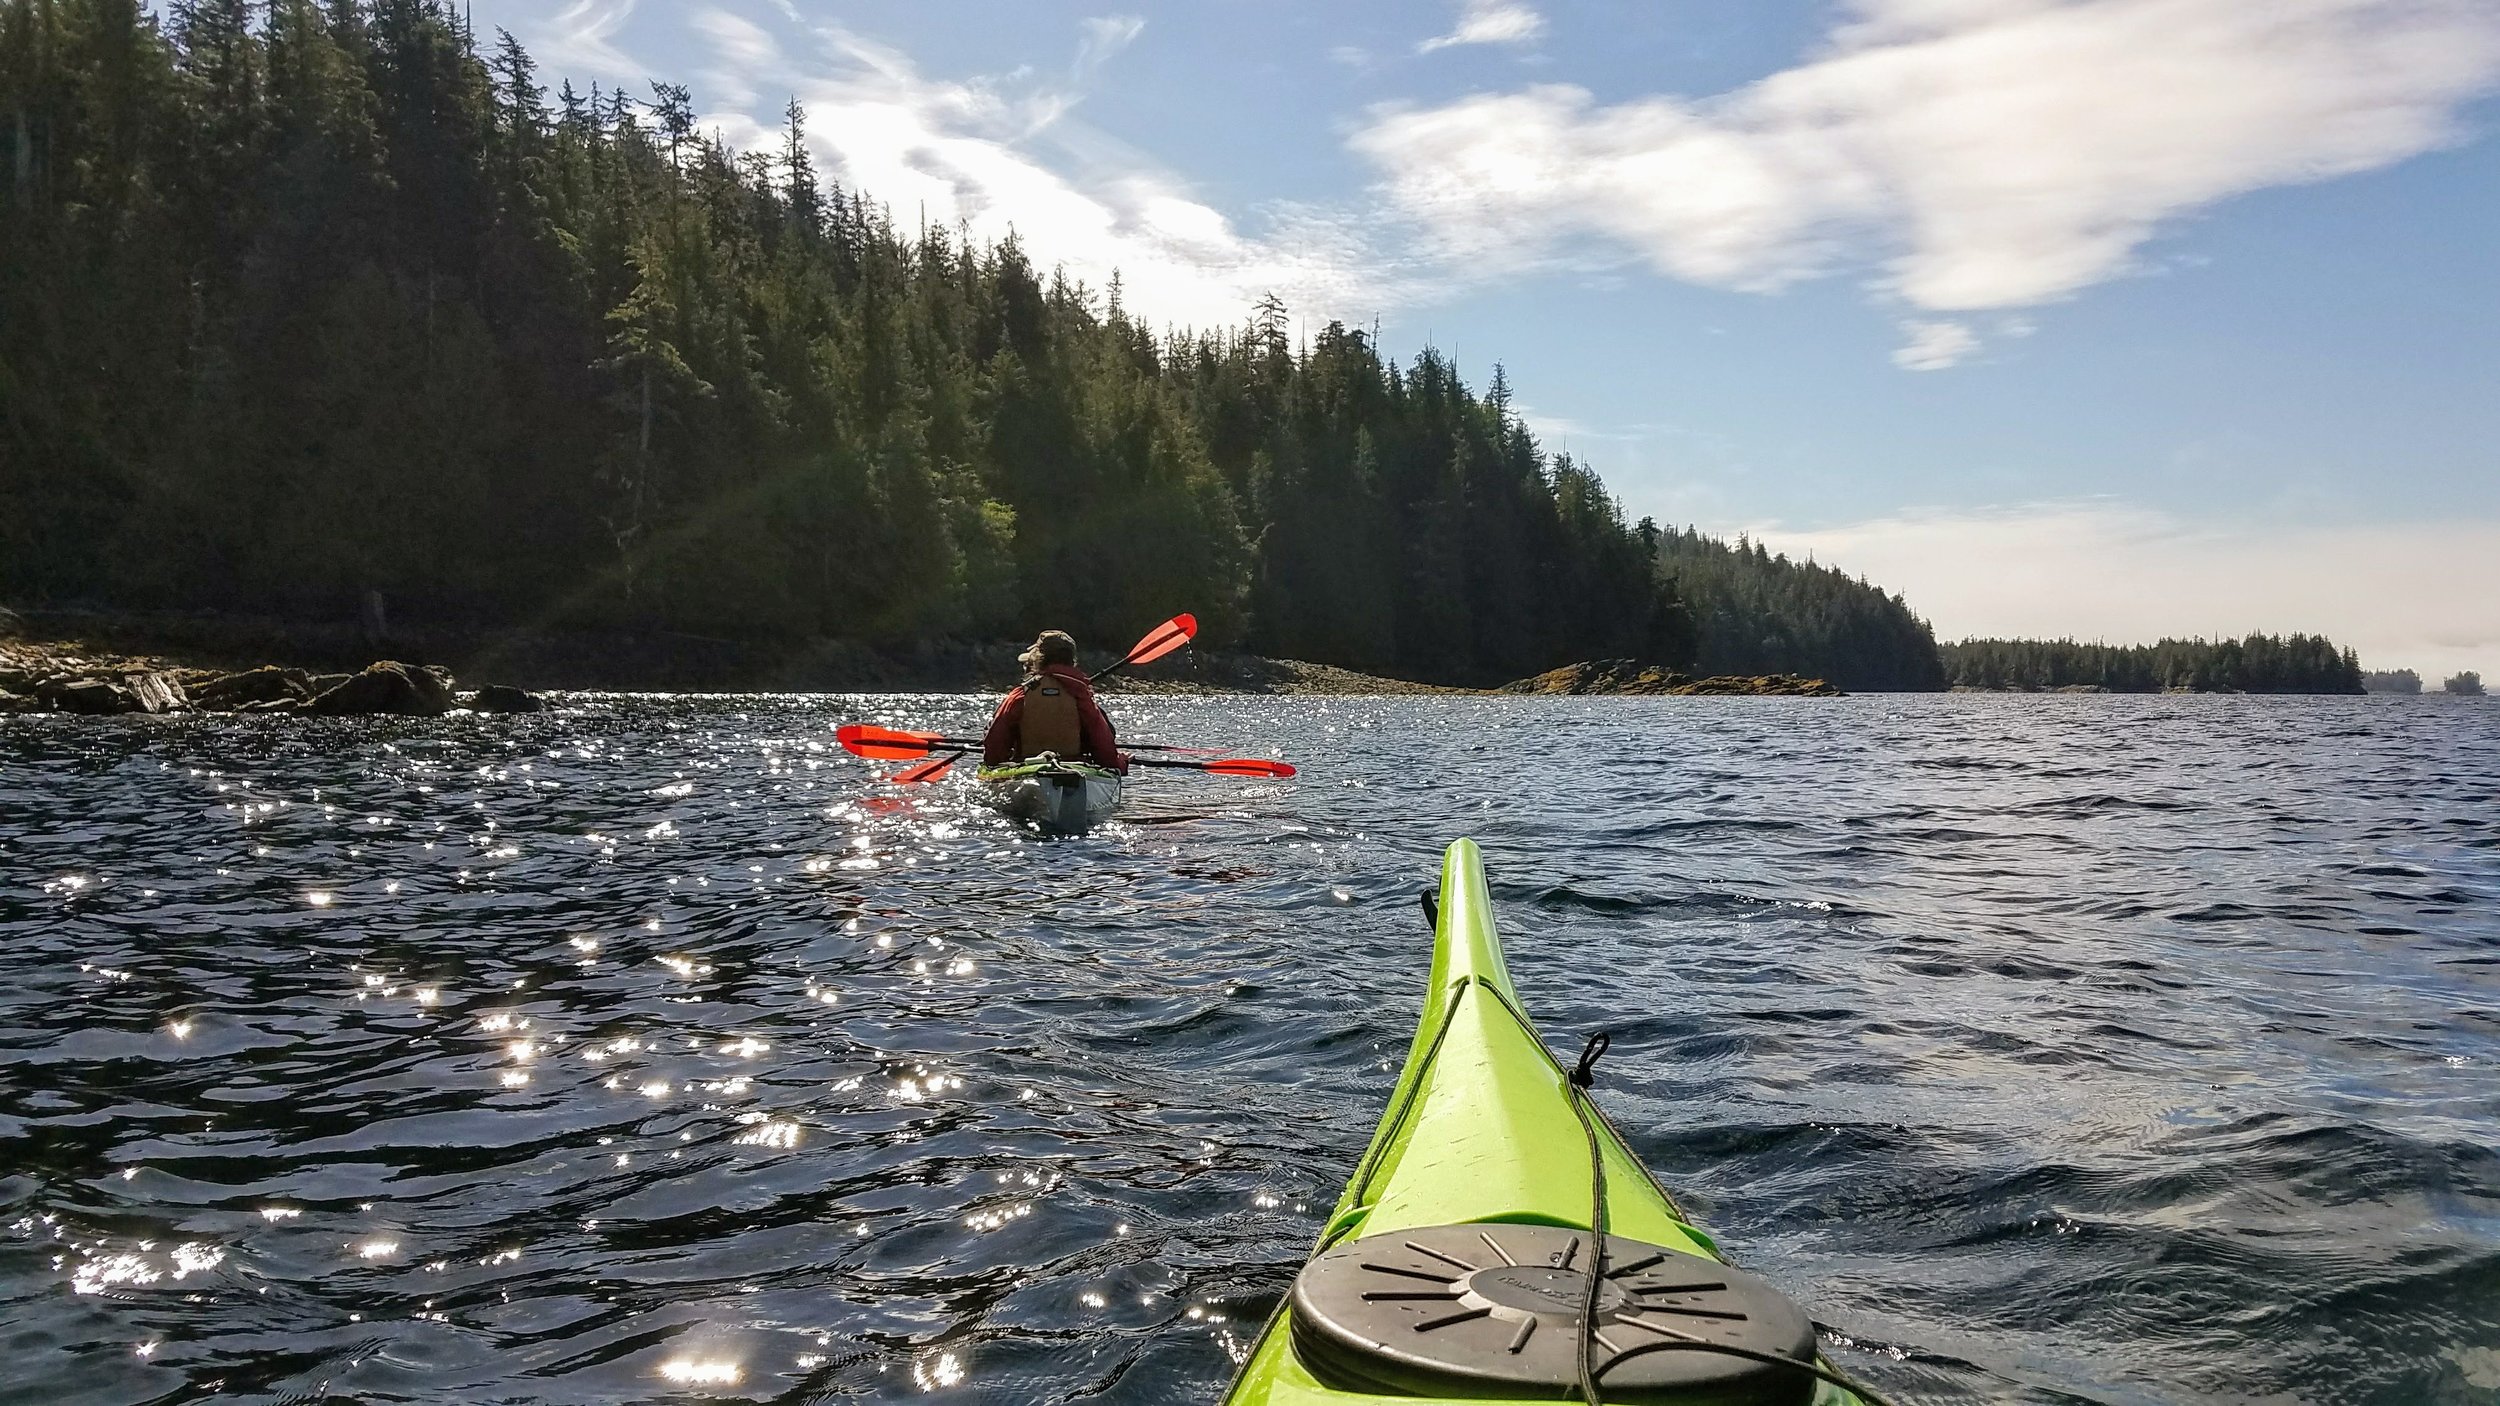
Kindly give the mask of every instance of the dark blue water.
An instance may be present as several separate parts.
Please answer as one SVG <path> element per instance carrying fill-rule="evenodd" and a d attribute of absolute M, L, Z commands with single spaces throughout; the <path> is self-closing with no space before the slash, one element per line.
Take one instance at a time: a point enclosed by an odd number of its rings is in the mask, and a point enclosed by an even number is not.
<path fill-rule="evenodd" d="M 2500 712 L 2482 700 L 1939 697 L 1820 700 L 1124 700 L 1128 732 L 1288 757 L 1296 784 L 1143 776 L 1121 823 L 1076 843 L 1026 839 L 946 785 L 901 802 L 830 742 L 840 719 L 961 725 L 973 699 L 587 699 L 553 717 L 414 722 L 0 718 L 0 1398 L 53 1404 L 195 1400 L 1212 1402 L 1366 1141 L 1409 1033 L 1429 943 L 1412 902 L 1453 835 L 1484 842 L 1520 990 L 1556 1045 L 1613 1028 L 1600 1094 L 1643 1155 L 1729 1250 L 1809 1304 L 1835 1359 L 1907 1401 L 2446 1403 L 2500 1397 Z"/>

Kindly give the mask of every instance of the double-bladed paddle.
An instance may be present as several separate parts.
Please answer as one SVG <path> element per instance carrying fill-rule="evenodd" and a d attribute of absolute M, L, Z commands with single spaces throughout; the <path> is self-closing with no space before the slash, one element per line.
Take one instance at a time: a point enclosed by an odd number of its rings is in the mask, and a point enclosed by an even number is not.
<path fill-rule="evenodd" d="M 935 780 L 945 774 L 962 755 L 983 745 L 975 740 L 953 739 L 862 725 L 848 725 L 838 730 L 837 738 L 846 749 L 867 758 L 896 760 L 927 757 L 937 746 L 956 749 L 912 767 L 892 778 L 898 784 L 906 785 Z M 1090 676 L 1096 683 L 1118 670 L 1162 658 L 1189 644 L 1199 628 L 1194 615 L 1183 612 L 1149 631 L 1122 659 Z M 1139 744 L 1154 750 L 1188 751 L 1192 749 Z M 1184 765 L 1188 764 L 1147 762 L 1151 765 Z"/>
<path fill-rule="evenodd" d="M 924 759 L 941 750 L 945 753 L 906 770 L 893 778 L 899 785 L 934 779 L 963 754 L 980 746 L 976 740 L 891 729 L 859 723 L 838 728 L 837 739 L 846 750 L 863 757 L 880 760 Z M 1220 775 L 1274 779 L 1291 778 L 1298 773 L 1289 763 L 1257 758 L 1216 758 L 1208 760 L 1130 756 L 1131 765 L 1172 769 L 1188 769 Z"/>
<path fill-rule="evenodd" d="M 837 738 L 845 749 L 866 758 L 884 760 L 898 760 L 922 757 L 934 750 L 978 748 L 983 744 L 977 739 L 947 737 L 940 734 L 892 729 L 863 724 L 850 724 L 837 729 Z M 1124 752 L 1152 751 L 1179 753 L 1214 757 L 1222 755 L 1213 749 L 1177 745 L 1123 742 L 1119 745 Z"/>

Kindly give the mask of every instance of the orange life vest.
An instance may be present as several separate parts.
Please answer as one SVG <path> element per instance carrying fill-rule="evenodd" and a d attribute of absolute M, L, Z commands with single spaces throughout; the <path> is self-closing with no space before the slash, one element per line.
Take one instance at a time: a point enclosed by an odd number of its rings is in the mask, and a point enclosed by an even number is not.
<path fill-rule="evenodd" d="M 1085 744 L 1079 703 L 1064 683 L 1045 674 L 1025 680 L 1019 720 L 1018 752 L 1021 759 L 1029 760 L 1047 752 L 1067 760 L 1083 757 Z"/>

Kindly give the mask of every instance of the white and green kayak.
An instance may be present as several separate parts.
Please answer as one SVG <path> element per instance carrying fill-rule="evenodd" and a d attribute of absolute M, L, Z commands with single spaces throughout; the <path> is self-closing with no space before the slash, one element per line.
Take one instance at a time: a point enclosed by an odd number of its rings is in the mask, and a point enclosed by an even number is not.
<path fill-rule="evenodd" d="M 1812 1320 L 1765 1279 L 1728 1265 L 1709 1236 L 1686 1220 L 1585 1092 L 1549 1052 L 1521 1006 L 1502 957 L 1477 846 L 1463 839 L 1447 850 L 1423 1014 L 1385 1116 L 1309 1259 L 1254 1345 L 1225 1400 L 1229 1406 L 1417 1406 L 1421 1403 L 1594 1401 L 1682 1406 L 1858 1406 L 1874 1398 L 1845 1385 L 1819 1355 Z"/>
<path fill-rule="evenodd" d="M 980 768 L 979 775 L 991 807 L 1010 818 L 1030 823 L 1047 834 L 1080 834 L 1109 815 L 1121 800 L 1122 780 L 1117 774 L 1089 763 L 1062 761 L 1046 754 L 1034 760 L 1012 765 Z"/>

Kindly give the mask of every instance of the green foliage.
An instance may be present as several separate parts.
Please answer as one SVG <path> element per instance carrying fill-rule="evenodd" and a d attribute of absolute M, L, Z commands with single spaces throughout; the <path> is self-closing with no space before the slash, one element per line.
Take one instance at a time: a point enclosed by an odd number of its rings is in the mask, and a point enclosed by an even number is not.
<path fill-rule="evenodd" d="M 1834 568 L 1794 560 L 1741 537 L 1734 545 L 1690 529 L 1661 531 L 1645 519 L 1639 532 L 1653 543 L 1658 566 L 1692 615 L 1697 671 L 1709 674 L 1797 673 L 1825 679 L 1854 691 L 1931 691 L 1943 687 L 1945 674 L 1931 628 L 1897 596 Z"/>
<path fill-rule="evenodd" d="M 2359 694 L 2365 685 L 2356 655 L 2321 636 L 2252 634 L 2241 640 L 2166 639 L 2150 646 L 2115 646 L 2072 641 L 1977 639 L 1943 647 L 1952 684 L 1976 688 L 2030 690 L 2068 687 L 2099 687 L 2114 692 L 2210 692 Z"/>
<path fill-rule="evenodd" d="M 1066 627 L 1110 647 L 1173 610 L 1195 610 L 1210 642 L 1423 678 L 1491 683 L 1591 656 L 1689 662 L 1689 619 L 1595 474 L 1540 449 L 1512 413 L 1506 374 L 1480 399 L 1437 352 L 1396 367 L 1362 333 L 1332 324 L 1298 349 L 1285 303 L 1266 297 L 1233 329 L 1155 336 L 1109 297 L 1034 269 L 1014 239 L 986 248 L 948 230 L 899 231 L 883 208 L 816 171 L 795 101 L 775 152 L 737 155 L 697 130 L 687 90 L 655 82 L 649 102 L 563 85 L 551 108 L 531 57 L 505 33 L 484 52 L 445 0 L 183 0 L 162 23 L 134 0 L 0 0 L 0 595 L 351 617 L 366 590 L 385 591 L 398 618 L 882 641 Z"/>
<path fill-rule="evenodd" d="M 2458 672 L 2444 681 L 2443 690 L 2446 694 L 2464 696 L 2484 696 L 2485 690 L 2480 674 L 2471 670 Z"/>
<path fill-rule="evenodd" d="M 2364 690 L 2371 693 L 2417 695 L 2422 692 L 2422 680 L 2416 671 L 2408 668 L 2389 671 L 2366 671 L 2362 678 Z"/>

